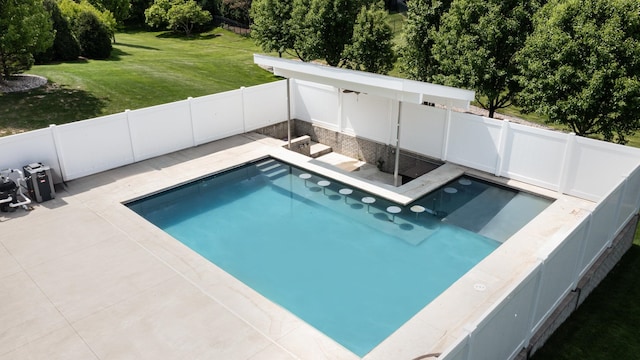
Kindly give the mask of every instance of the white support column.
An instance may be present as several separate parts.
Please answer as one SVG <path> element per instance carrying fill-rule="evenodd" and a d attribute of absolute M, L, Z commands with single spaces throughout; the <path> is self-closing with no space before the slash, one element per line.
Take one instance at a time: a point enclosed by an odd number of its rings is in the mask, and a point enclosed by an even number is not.
<path fill-rule="evenodd" d="M 398 100 L 398 114 L 397 118 L 396 139 L 395 159 L 394 172 L 394 186 L 398 187 L 400 180 L 399 172 L 400 152 L 400 142 L 401 122 L 402 106 L 402 102 Z"/>
<path fill-rule="evenodd" d="M 291 148 L 291 140 L 292 136 L 291 131 L 291 107 L 290 78 L 286 78 L 287 106 L 287 129 L 288 147 L 289 151 Z"/>
<path fill-rule="evenodd" d="M 444 131 L 443 138 L 441 154 L 441 160 L 446 161 L 448 157 L 448 149 L 449 143 L 450 131 L 452 112 L 450 104 L 447 104 L 446 110 L 445 121 Z"/>

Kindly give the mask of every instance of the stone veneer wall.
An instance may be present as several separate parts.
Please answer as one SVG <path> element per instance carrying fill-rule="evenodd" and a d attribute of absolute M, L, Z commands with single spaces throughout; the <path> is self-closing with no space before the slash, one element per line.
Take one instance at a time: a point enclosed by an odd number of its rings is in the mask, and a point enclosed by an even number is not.
<path fill-rule="evenodd" d="M 638 214 L 627 223 L 623 229 L 616 237 L 612 243 L 611 247 L 607 248 L 579 281 L 577 288 L 573 291 L 567 294 L 558 307 L 545 322 L 532 338 L 528 347 L 522 350 L 515 359 L 520 360 L 529 359 L 537 350 L 541 348 L 550 337 L 560 326 L 585 300 L 588 296 L 608 274 L 620 260 L 625 253 L 631 248 L 638 223 Z"/>
<path fill-rule="evenodd" d="M 295 126 L 296 136 L 309 135 L 312 141 L 320 143 L 329 146 L 337 153 L 363 161 L 376 166 L 382 171 L 388 173 L 393 173 L 395 164 L 395 147 L 370 140 L 356 137 L 320 127 L 304 121 L 297 120 Z M 439 166 L 442 162 L 418 154 L 402 150 L 400 154 L 400 167 L 399 171 L 401 175 L 409 176 L 415 178 Z"/>

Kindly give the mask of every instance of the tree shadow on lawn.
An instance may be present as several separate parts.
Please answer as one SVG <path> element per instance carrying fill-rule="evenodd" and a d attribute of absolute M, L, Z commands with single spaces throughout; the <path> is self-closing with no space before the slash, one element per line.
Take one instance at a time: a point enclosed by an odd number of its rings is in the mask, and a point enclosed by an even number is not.
<path fill-rule="evenodd" d="M 133 48 L 138 49 L 149 50 L 153 50 L 158 51 L 161 49 L 157 48 L 148 46 L 140 45 L 136 45 L 119 42 L 116 43 L 112 45 L 114 45 L 114 49 L 116 49 L 116 46 L 121 46 Z M 125 54 L 128 55 L 130 54 Z"/>
<path fill-rule="evenodd" d="M 109 58 L 103 60 L 106 61 L 120 61 L 123 56 L 130 56 L 131 54 L 124 51 L 116 47 L 113 47 L 110 54 Z"/>
<path fill-rule="evenodd" d="M 216 33 L 193 33 L 189 36 L 186 36 L 184 33 L 169 31 L 156 35 L 157 38 L 162 38 L 182 40 L 186 41 L 203 40 L 207 40 L 215 38 L 222 36 L 222 34 Z"/>
<path fill-rule="evenodd" d="M 107 99 L 101 99 L 84 90 L 70 88 L 49 83 L 43 87 L 25 92 L 0 94 L 0 135 L 8 135 L 47 127 L 51 124 L 62 124 L 96 117 L 101 115 L 108 102 Z"/>

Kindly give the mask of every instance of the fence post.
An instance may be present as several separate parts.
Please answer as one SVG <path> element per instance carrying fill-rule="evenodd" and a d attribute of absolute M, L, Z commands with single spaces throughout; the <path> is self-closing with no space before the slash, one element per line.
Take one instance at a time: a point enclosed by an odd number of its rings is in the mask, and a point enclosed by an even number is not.
<path fill-rule="evenodd" d="M 585 228 L 584 237 L 583 241 L 580 241 L 580 251 L 577 262 L 576 271 L 573 281 L 574 285 L 572 291 L 576 288 L 583 272 L 583 264 L 586 253 L 586 248 L 588 244 L 590 237 L 591 229 L 593 221 L 593 212 L 590 210 L 588 216 L 583 220 Z"/>
<path fill-rule="evenodd" d="M 64 157 L 61 147 L 61 142 L 57 128 L 56 124 L 50 124 L 49 127 L 52 137 L 58 163 L 61 173 L 61 177 L 63 182 L 67 180 L 67 173 L 65 164 Z"/>
<path fill-rule="evenodd" d="M 561 173 L 559 181 L 558 192 L 562 194 L 567 193 L 568 182 L 568 178 L 570 173 L 571 162 L 573 155 L 576 139 L 576 133 L 569 133 L 567 137 L 565 151 L 563 155 Z"/>
<path fill-rule="evenodd" d="M 628 182 L 628 176 L 622 176 L 623 179 L 620 186 L 620 194 L 618 200 L 616 204 L 615 216 L 614 217 L 616 224 L 621 222 L 619 218 L 621 215 L 621 209 L 626 189 Z M 607 248 L 611 247 L 616 235 L 624 228 L 624 223 L 621 224 L 622 227 L 616 226 L 616 228 L 609 234 L 609 238 L 607 242 Z"/>
<path fill-rule="evenodd" d="M 505 119 L 502 124 L 500 136 L 498 145 L 497 154 L 495 174 L 497 176 L 502 176 L 503 171 L 507 139 L 510 128 L 510 124 L 509 120 Z"/>
<path fill-rule="evenodd" d="M 247 131 L 245 112 L 245 91 L 244 93 L 245 88 L 243 85 L 240 89 L 241 93 L 240 92 L 241 100 L 242 119 L 243 123 L 243 133 L 246 133 Z"/>
<path fill-rule="evenodd" d="M 451 106 L 448 104 L 446 109 L 445 122 L 443 138 L 442 147 L 441 154 L 442 152 L 441 159 L 441 160 L 446 161 L 448 157 L 448 150 L 449 144 L 450 130 L 452 114 Z"/>
<path fill-rule="evenodd" d="M 194 124 L 192 107 L 192 103 L 193 97 L 189 97 L 187 98 L 189 110 L 189 116 L 191 129 L 192 139 L 192 146 L 194 147 L 198 145 L 196 138 L 195 128 Z"/>
<path fill-rule="evenodd" d="M 129 136 L 130 144 L 132 152 L 134 163 L 138 161 L 138 158 L 136 154 L 136 150 L 132 132 L 130 116 L 129 115 L 131 111 L 130 109 L 125 109 L 124 113 L 126 118 L 127 126 Z"/>

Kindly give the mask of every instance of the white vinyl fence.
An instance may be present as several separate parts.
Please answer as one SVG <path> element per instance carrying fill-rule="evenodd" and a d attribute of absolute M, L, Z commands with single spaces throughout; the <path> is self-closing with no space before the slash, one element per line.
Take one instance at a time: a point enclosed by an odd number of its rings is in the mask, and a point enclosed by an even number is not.
<path fill-rule="evenodd" d="M 503 298 L 475 324 L 469 324 L 467 333 L 445 352 L 439 359 L 511 359 L 522 349 L 567 293 L 575 288 L 578 280 L 640 208 L 640 150 L 580 137 L 452 111 L 432 106 L 410 104 L 363 94 L 344 92 L 331 86 L 292 80 L 291 94 L 292 117 L 337 131 L 395 146 L 398 112 L 401 124 L 400 141 L 403 149 L 597 202 L 597 206 L 582 223 L 548 249 L 537 255 L 539 260 Z M 286 80 L 262 85 L 141 109 L 0 138 L 0 168 L 19 168 L 37 160 L 51 166 L 56 182 L 70 180 L 284 121 L 287 117 Z"/>
<path fill-rule="evenodd" d="M 51 167 L 55 182 L 67 181 L 150 158 L 230 136 L 243 133 L 287 120 L 286 81 L 280 81 L 257 86 L 135 110 L 127 111 L 112 115 L 57 126 L 53 125 L 48 128 L 0 138 L 0 147 L 3 155 L 0 168 L 19 168 L 33 162 L 41 162 Z"/>

